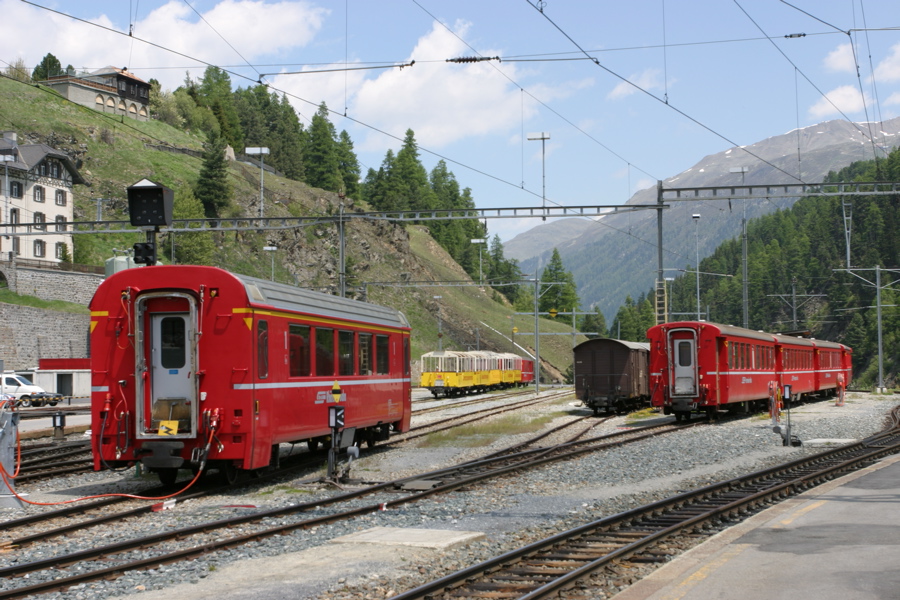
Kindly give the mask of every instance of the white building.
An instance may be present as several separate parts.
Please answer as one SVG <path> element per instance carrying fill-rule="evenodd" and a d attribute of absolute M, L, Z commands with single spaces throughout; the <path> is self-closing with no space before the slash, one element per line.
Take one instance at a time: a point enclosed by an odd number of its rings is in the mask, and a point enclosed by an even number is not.
<path fill-rule="evenodd" d="M 74 210 L 73 186 L 85 183 L 70 157 L 64 153 L 44 144 L 18 145 L 15 132 L 3 132 L 0 142 L 0 161 L 3 190 L 2 220 L 0 224 L 0 260 L 21 259 L 58 262 L 63 255 L 63 247 L 67 247 L 68 255 L 72 257 L 72 235 L 66 232 L 67 224 L 73 220 Z"/>

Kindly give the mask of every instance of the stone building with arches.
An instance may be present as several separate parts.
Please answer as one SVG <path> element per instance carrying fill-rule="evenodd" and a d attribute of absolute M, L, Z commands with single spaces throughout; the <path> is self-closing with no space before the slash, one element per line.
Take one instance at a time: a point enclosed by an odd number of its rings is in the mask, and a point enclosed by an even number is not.
<path fill-rule="evenodd" d="M 150 85 L 126 69 L 109 66 L 93 72 L 77 74 L 66 74 L 52 77 L 40 82 L 54 89 L 69 100 L 105 113 L 120 115 L 142 121 L 149 120 L 149 107 Z"/>

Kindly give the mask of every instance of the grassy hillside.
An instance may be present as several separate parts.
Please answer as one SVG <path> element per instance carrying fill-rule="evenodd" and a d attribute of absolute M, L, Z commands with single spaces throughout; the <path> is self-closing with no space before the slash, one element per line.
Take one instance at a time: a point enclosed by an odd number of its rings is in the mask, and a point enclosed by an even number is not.
<path fill-rule="evenodd" d="M 364 287 L 369 301 L 403 310 L 413 326 L 413 358 L 438 347 L 438 323 L 440 315 L 444 349 L 474 349 L 479 339 L 482 350 L 511 351 L 511 328 L 516 325 L 520 332 L 515 342 L 532 351 L 534 344 L 532 316 L 515 315 L 511 307 L 493 299 L 493 290 L 472 285 L 467 287 L 424 287 L 422 281 L 472 281 L 430 236 L 427 228 L 351 219 L 354 211 L 369 209 L 365 204 L 345 200 L 345 255 L 353 262 L 354 292 Z M 75 188 L 75 221 L 96 220 L 96 198 L 103 198 L 103 220 L 127 220 L 126 188 L 144 177 L 173 189 L 196 182 L 201 165 L 200 158 L 156 149 L 161 146 L 202 150 L 203 139 L 155 121 L 143 122 L 103 114 L 68 102 L 53 91 L 0 77 L 0 104 L 5 122 L 3 129 L 16 131 L 20 144 L 45 143 L 72 155 L 88 185 Z M 287 230 L 212 233 L 216 244 L 215 266 L 258 277 L 270 278 L 273 258 L 275 280 L 334 293 L 337 285 L 339 246 L 337 227 L 327 223 Z M 320 216 L 338 213 L 340 200 L 335 194 L 267 173 L 265 178 L 266 216 Z M 234 201 L 225 217 L 255 216 L 258 210 L 259 170 L 253 166 L 232 162 L 229 168 Z M 90 264 L 100 265 L 118 249 L 126 249 L 145 238 L 143 232 L 122 234 L 78 234 L 75 241 L 77 255 Z M 571 362 L 572 336 L 552 335 L 541 339 L 541 357 L 554 371 L 563 372 Z M 566 326 L 542 320 L 541 331 L 558 333 L 571 332 Z M 262 250 L 262 246 L 277 246 L 274 256 Z M 171 239 L 161 234 L 161 243 L 170 245 Z M 397 287 L 404 279 L 414 285 Z"/>

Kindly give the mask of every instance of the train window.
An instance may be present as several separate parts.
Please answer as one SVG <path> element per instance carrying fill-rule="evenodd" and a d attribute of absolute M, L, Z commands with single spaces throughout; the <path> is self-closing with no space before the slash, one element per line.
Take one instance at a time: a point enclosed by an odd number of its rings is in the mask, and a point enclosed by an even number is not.
<path fill-rule="evenodd" d="M 325 376 L 334 375 L 335 368 L 334 361 L 334 329 L 316 328 L 315 332 L 316 344 L 316 364 L 315 368 L 317 376 Z"/>
<path fill-rule="evenodd" d="M 371 333 L 358 333 L 358 362 L 360 375 L 372 375 L 373 337 Z M 434 371 L 435 369 L 431 366 L 434 361 L 433 357 L 427 357 L 425 362 L 429 365 L 428 368 L 423 367 L 425 371 Z"/>
<path fill-rule="evenodd" d="M 177 317 L 166 317 L 161 320 L 160 326 L 161 348 L 160 356 L 161 366 L 166 369 L 178 369 L 185 366 L 186 353 L 185 322 L 183 317 L 179 316 Z"/>
<path fill-rule="evenodd" d="M 350 331 L 338 331 L 339 366 L 339 375 L 354 375 L 354 357 L 353 353 L 354 347 L 354 333 Z"/>
<path fill-rule="evenodd" d="M 376 374 L 388 374 L 389 372 L 390 359 L 389 346 L 389 337 L 386 335 L 376 335 Z"/>
<path fill-rule="evenodd" d="M 264 379 L 268 377 L 268 333 L 267 320 L 259 320 L 257 327 L 257 378 Z"/>
<path fill-rule="evenodd" d="M 307 376 L 311 375 L 310 344 L 310 326 L 291 324 L 289 327 L 289 375 L 293 377 Z"/>
<path fill-rule="evenodd" d="M 693 359 L 691 350 L 692 344 L 687 340 L 678 341 L 677 353 L 678 359 L 678 366 L 683 367 L 689 367 L 693 365 Z"/>

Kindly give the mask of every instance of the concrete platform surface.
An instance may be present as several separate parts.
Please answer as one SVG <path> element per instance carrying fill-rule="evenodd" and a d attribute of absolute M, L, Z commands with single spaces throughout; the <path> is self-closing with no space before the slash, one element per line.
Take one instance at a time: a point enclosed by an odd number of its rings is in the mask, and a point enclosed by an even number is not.
<path fill-rule="evenodd" d="M 862 470 L 827 483 L 751 517 L 747 521 L 722 532 L 615 596 L 612 600 L 713 600 L 763 598 L 770 600 L 796 600 L 801 597 L 822 600 L 884 600 L 900 598 L 900 457 L 891 457 Z"/>
<path fill-rule="evenodd" d="M 353 544 L 366 543 L 376 544 L 384 546 L 402 546 L 435 549 L 447 549 L 458 545 L 485 539 L 485 534 L 480 532 L 444 530 L 394 528 L 386 527 L 376 527 L 333 539 L 330 543 L 349 543 Z"/>

